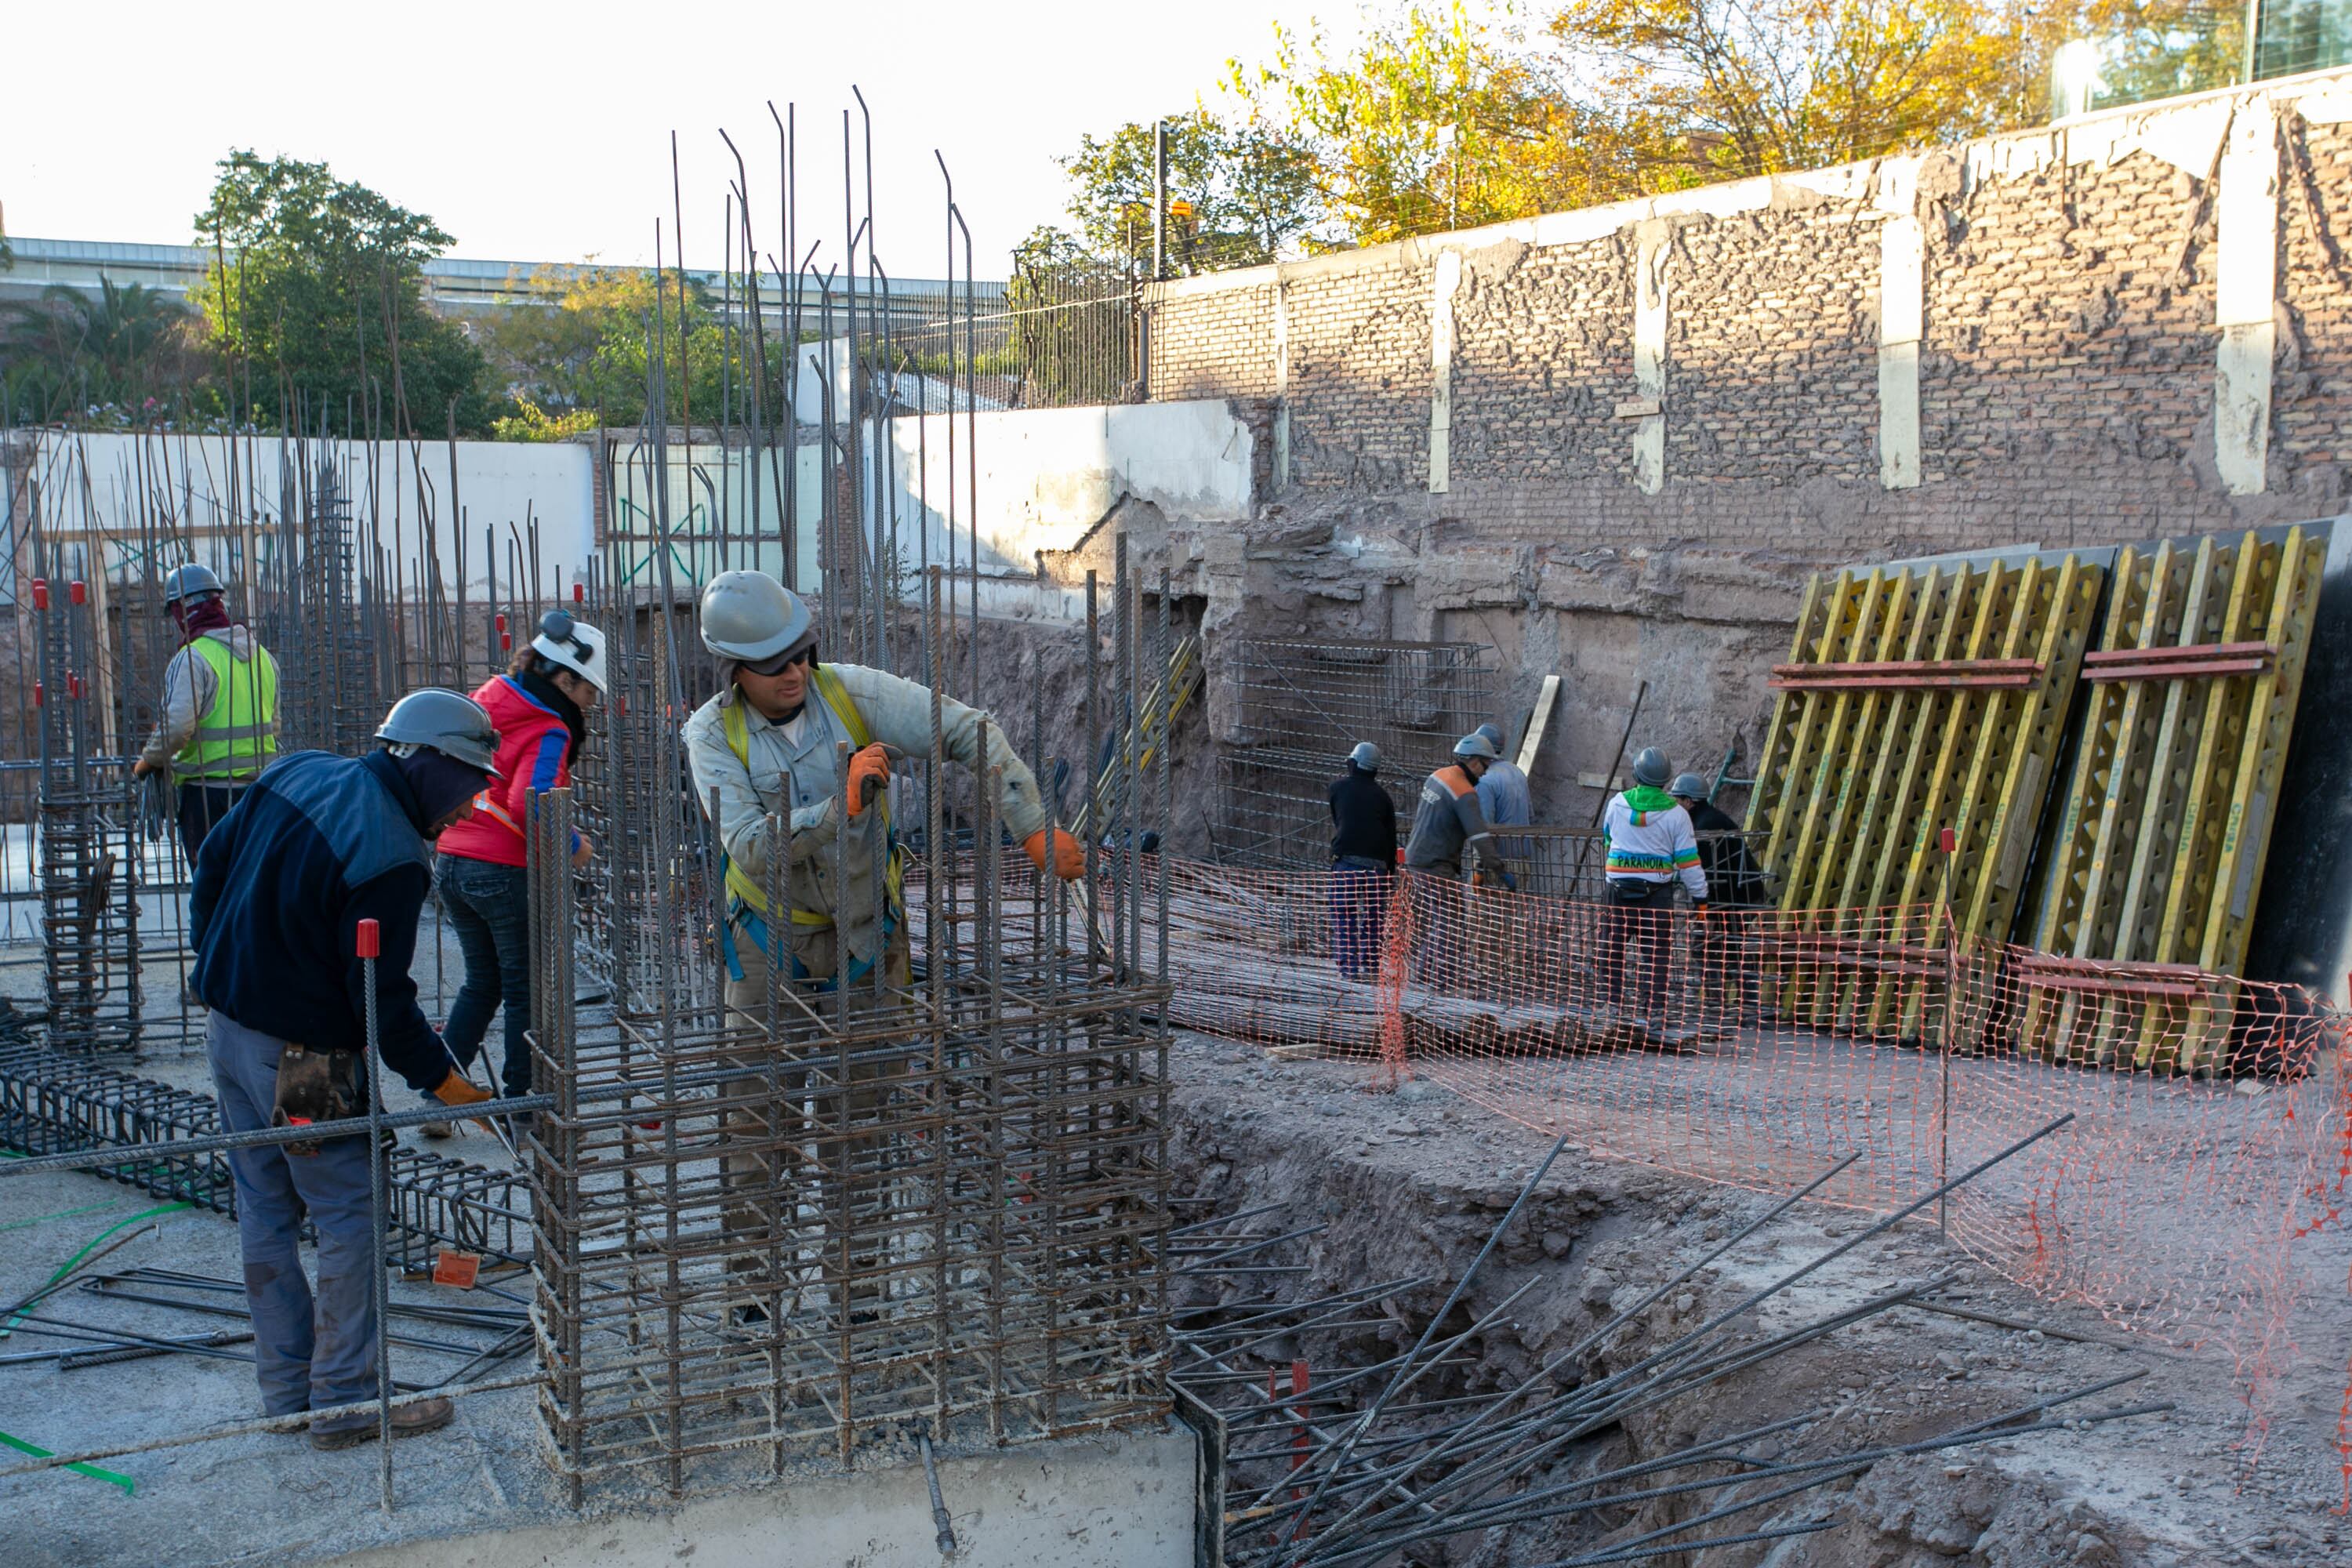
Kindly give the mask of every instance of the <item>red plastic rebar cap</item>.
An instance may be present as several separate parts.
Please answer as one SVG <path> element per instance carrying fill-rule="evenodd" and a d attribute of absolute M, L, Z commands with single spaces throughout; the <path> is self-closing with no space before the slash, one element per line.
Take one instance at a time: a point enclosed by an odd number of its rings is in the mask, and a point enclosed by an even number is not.
<path fill-rule="evenodd" d="M 1956 849 L 1956 833 L 1953 828 L 1947 826 L 1938 831 L 1938 848 L 1947 855 L 1954 853 Z"/>
<path fill-rule="evenodd" d="M 48 585 L 46 580 L 36 578 L 32 584 L 32 595 L 34 607 L 37 610 L 47 610 L 49 606 L 49 597 Z"/>
<path fill-rule="evenodd" d="M 363 919 L 357 923 L 355 943 L 355 955 L 364 959 L 380 957 L 380 924 L 375 919 Z"/>
<path fill-rule="evenodd" d="M 69 601 L 78 605 L 86 603 L 87 592 L 85 584 L 79 580 L 74 580 L 69 584 Z"/>

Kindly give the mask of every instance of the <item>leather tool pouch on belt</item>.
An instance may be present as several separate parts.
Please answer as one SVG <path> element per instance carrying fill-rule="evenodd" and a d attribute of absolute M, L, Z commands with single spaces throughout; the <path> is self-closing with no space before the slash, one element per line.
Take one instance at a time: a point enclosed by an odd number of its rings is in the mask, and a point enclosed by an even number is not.
<path fill-rule="evenodd" d="M 359 1052 L 312 1049 L 290 1041 L 282 1047 L 277 1073 L 272 1126 L 299 1126 L 364 1114 Z M 312 1155 L 320 1152 L 320 1142 L 294 1142 L 284 1146 L 289 1154 Z"/>

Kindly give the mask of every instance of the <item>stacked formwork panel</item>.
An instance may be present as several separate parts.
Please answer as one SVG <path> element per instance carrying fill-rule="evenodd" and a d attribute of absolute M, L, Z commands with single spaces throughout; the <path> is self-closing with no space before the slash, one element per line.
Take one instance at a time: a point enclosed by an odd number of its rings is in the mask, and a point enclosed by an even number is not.
<path fill-rule="evenodd" d="M 2099 604 L 2104 569 L 2072 554 L 1847 570 L 1809 584 L 1790 662 L 1775 668 L 1773 685 L 1781 691 L 1764 749 L 1747 828 L 1766 835 L 1764 862 L 1785 911 L 1815 911 L 1821 953 L 1781 988 L 1780 1007 L 1827 1026 L 1915 1036 L 1926 1023 L 1928 952 L 1945 940 L 1924 910 L 1944 908 L 1958 938 L 2004 940 L 2022 891 L 2040 806 L 2060 753 L 2066 713 Z M 1899 910 L 1894 928 L 1859 938 L 1865 910 Z"/>
<path fill-rule="evenodd" d="M 2026 982 L 2023 1035 L 2032 1049 L 2071 1061 L 2168 1070 L 2210 1068 L 2233 1021 L 2236 989 L 2211 980 L 2242 969 L 2314 623 L 2328 541 L 2325 527 L 2298 526 L 2129 547 L 2120 553 L 2105 629 L 2083 674 L 2093 686 L 2049 860 Z"/>

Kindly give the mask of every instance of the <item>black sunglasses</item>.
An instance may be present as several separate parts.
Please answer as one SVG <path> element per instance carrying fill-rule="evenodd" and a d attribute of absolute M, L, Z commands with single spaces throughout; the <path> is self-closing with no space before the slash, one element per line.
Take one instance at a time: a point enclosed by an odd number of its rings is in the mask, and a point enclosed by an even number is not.
<path fill-rule="evenodd" d="M 814 658 L 814 648 L 813 643 L 782 653 L 760 662 L 744 661 L 740 668 L 749 673 L 764 677 L 774 677 L 791 665 L 811 663 Z"/>

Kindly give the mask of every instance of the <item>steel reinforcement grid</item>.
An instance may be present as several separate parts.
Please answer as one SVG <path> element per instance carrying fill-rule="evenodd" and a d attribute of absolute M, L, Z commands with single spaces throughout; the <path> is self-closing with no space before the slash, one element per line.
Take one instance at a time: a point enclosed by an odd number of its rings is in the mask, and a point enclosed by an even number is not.
<path fill-rule="evenodd" d="M 957 921 L 942 911 L 957 867 L 924 865 L 906 942 L 923 955 L 919 975 L 896 952 L 830 992 L 738 983 L 725 1009 L 673 1007 L 584 1029 L 565 999 L 573 943 L 553 935 L 535 942 L 540 995 L 558 999 L 534 1019 L 534 1072 L 556 1104 L 536 1119 L 528 1148 L 537 1201 L 537 1312 L 549 1382 L 540 1405 L 556 1464 L 578 1500 L 591 1479 L 640 1471 L 684 1490 L 693 1464 L 727 1452 L 764 1451 L 778 1474 L 797 1459 L 856 1460 L 863 1443 L 902 1440 L 910 1426 L 950 1443 L 1002 1444 L 1156 1422 L 1167 1416 L 1165 982 L 1147 977 L 1140 883 L 1113 876 L 1108 909 L 1055 879 L 1010 879 L 982 791 L 970 906 Z M 566 931 L 574 884 L 560 848 L 572 830 L 570 792 L 544 795 L 534 816 L 533 932 Z"/>
<path fill-rule="evenodd" d="M 155 1194 L 226 1215 L 234 1213 L 234 1186 L 226 1155 L 217 1152 L 173 1152 L 173 1142 L 225 1131 L 213 1097 L 47 1049 L 21 1037 L 0 1040 L 0 1146 L 36 1155 L 120 1147 L 125 1157 L 93 1173 Z M 518 1172 L 499 1171 L 411 1147 L 394 1147 L 387 1152 L 387 1264 L 404 1270 L 430 1269 L 436 1253 L 445 1247 L 501 1262 L 529 1261 L 530 1217 L 525 1178 Z"/>

